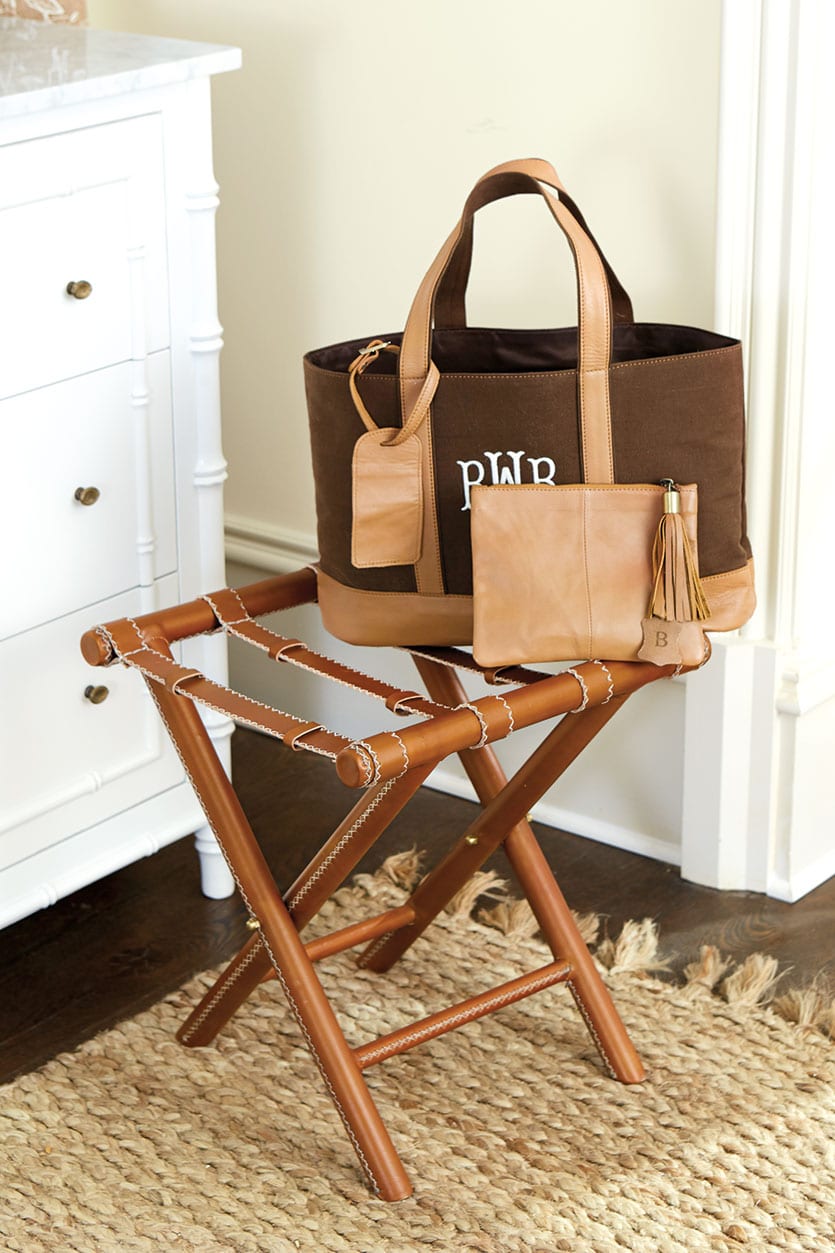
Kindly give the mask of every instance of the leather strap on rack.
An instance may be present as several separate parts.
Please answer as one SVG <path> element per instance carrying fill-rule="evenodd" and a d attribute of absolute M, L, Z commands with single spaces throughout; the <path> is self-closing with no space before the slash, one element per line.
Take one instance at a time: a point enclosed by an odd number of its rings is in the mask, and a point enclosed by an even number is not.
<path fill-rule="evenodd" d="M 404 756 L 412 769 L 469 748 L 477 749 L 504 737 L 510 732 L 562 714 L 577 713 L 628 695 L 664 674 L 672 674 L 673 666 L 659 668 L 651 663 L 590 661 L 557 675 L 547 676 L 534 685 L 513 688 L 500 697 L 490 694 L 433 718 L 431 722 L 408 725 L 398 733 L 382 732 L 350 745 L 337 756 L 336 765 L 339 776 L 347 786 L 359 787 L 396 777 L 402 772 Z"/>
<path fill-rule="evenodd" d="M 274 658 L 321 675 L 383 701 L 392 712 L 414 714 L 423 720 L 357 741 L 243 695 L 178 662 L 172 656 L 167 635 L 171 629 L 163 611 L 137 620 L 128 618 L 97 627 L 84 636 L 84 654 L 93 664 L 106 665 L 116 661 L 138 670 L 149 681 L 233 720 L 301 749 L 334 759 L 340 779 L 350 787 L 363 787 L 393 780 L 408 772 L 430 767 L 451 753 L 480 748 L 538 721 L 621 700 L 648 682 L 681 669 L 649 663 L 589 661 L 555 676 L 521 667 L 500 668 L 489 676 L 494 683 L 520 685 L 452 707 L 403 689 L 318 654 L 300 640 L 281 636 L 254 622 L 239 592 L 224 588 L 170 614 L 188 612 L 185 634 L 201 604 L 212 611 L 201 629 L 206 633 L 216 629 L 214 623 Z M 452 668 L 483 673 L 469 654 L 454 648 L 412 648 L 413 655 Z"/>
<path fill-rule="evenodd" d="M 435 662 L 450 669 L 467 671 L 477 675 L 491 685 L 531 684 L 552 676 L 547 672 L 534 670 L 520 665 L 508 665 L 486 670 L 477 663 L 471 653 L 449 646 L 436 646 L 417 647 L 411 646 L 403 649 L 412 656 Z"/>
<path fill-rule="evenodd" d="M 270 706 L 238 693 L 208 678 L 199 671 L 180 665 L 171 655 L 167 641 L 160 637 L 145 638 L 131 618 L 97 628 L 108 640 L 118 660 L 142 673 L 146 679 L 164 686 L 170 691 L 232 719 L 236 723 L 245 725 L 291 744 L 295 748 L 304 749 L 332 759 L 351 743 L 350 739 L 318 725 L 274 709 Z"/>
<path fill-rule="evenodd" d="M 309 671 L 385 702 L 390 709 L 399 714 L 414 714 L 424 717 L 430 717 L 447 711 L 445 707 L 415 692 L 408 692 L 348 665 L 324 656 L 311 649 L 302 641 L 286 638 L 270 630 L 252 618 L 235 589 L 222 589 L 201 598 L 209 605 L 217 620 L 227 633 L 266 652 L 271 658 Z"/>

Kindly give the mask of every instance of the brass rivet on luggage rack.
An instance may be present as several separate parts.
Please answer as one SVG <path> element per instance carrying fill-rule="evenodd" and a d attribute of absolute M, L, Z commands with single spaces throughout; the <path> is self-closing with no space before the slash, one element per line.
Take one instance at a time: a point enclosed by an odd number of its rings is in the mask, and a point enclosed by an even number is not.
<path fill-rule="evenodd" d="M 478 835 L 466 835 L 464 838 L 466 843 L 469 845 L 474 845 L 478 844 Z"/>
<path fill-rule="evenodd" d="M 257 918 L 251 917 L 246 920 L 246 925 L 248 929 L 253 931 L 260 929 L 260 922 Z"/>

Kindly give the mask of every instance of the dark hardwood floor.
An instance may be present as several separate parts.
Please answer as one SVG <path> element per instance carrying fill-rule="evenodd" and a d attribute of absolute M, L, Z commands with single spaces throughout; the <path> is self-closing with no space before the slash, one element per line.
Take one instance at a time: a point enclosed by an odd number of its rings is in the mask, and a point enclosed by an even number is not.
<path fill-rule="evenodd" d="M 200 895 L 196 856 L 188 838 L 103 880 L 0 933 L 0 1080 L 8 1079 L 150 1005 L 198 971 L 229 958 L 248 935 L 239 900 L 209 901 Z M 835 878 L 792 906 L 755 894 L 705 889 L 683 882 L 673 867 L 537 825 L 536 830 L 571 906 L 604 915 L 609 933 L 616 936 L 624 919 L 651 916 L 659 923 L 664 954 L 671 956 L 673 973 L 696 955 L 700 944 L 711 941 L 738 960 L 751 951 L 769 952 L 791 969 L 790 983 L 805 984 L 821 971 L 835 984 L 832 919 L 835 914 Z M 328 762 L 307 754 L 296 754 L 255 733 L 239 730 L 233 741 L 234 772 L 239 794 L 280 885 L 286 888 L 353 801 Z M 390 853 L 413 845 L 426 850 L 430 861 L 449 846 L 469 820 L 472 804 L 424 788 L 361 864 L 361 869 L 372 870 Z M 500 856 L 492 864 L 504 875 L 507 867 Z"/>

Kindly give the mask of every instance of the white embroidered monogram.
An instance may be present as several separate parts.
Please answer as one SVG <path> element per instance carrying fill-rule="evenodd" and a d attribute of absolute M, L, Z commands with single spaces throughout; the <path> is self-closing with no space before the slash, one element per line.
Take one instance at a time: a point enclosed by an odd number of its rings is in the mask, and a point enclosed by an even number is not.
<path fill-rule="evenodd" d="M 471 491 L 473 487 L 488 482 L 493 485 L 519 484 L 526 482 L 533 484 L 555 484 L 556 462 L 549 456 L 528 456 L 523 450 L 517 451 L 508 450 L 504 452 L 494 451 L 483 451 L 483 459 L 455 460 L 461 471 L 463 502 L 461 511 L 468 511 L 471 506 Z"/>

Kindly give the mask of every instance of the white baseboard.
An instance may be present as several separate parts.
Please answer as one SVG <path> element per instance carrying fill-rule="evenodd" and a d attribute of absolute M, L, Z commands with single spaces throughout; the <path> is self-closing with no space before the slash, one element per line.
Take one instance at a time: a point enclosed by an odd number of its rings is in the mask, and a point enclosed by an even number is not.
<path fill-rule="evenodd" d="M 582 814 L 542 800 L 531 811 L 533 819 L 545 825 L 633 853 L 680 866 L 681 850 L 678 844 L 651 836 L 639 831 Z M 441 765 L 432 772 L 425 786 L 468 800 L 476 801 L 477 797 L 470 781 Z"/>
<path fill-rule="evenodd" d="M 270 573 L 286 573 L 316 561 L 318 557 L 316 541 L 313 535 L 267 524 L 260 520 L 241 515 L 227 513 L 225 519 L 226 559 Z"/>
<path fill-rule="evenodd" d="M 787 879 L 781 876 L 771 876 L 768 885 L 768 896 L 790 903 L 798 901 L 816 888 L 835 876 L 835 848 L 829 850 L 821 857 L 798 873 L 790 875 Z"/>

